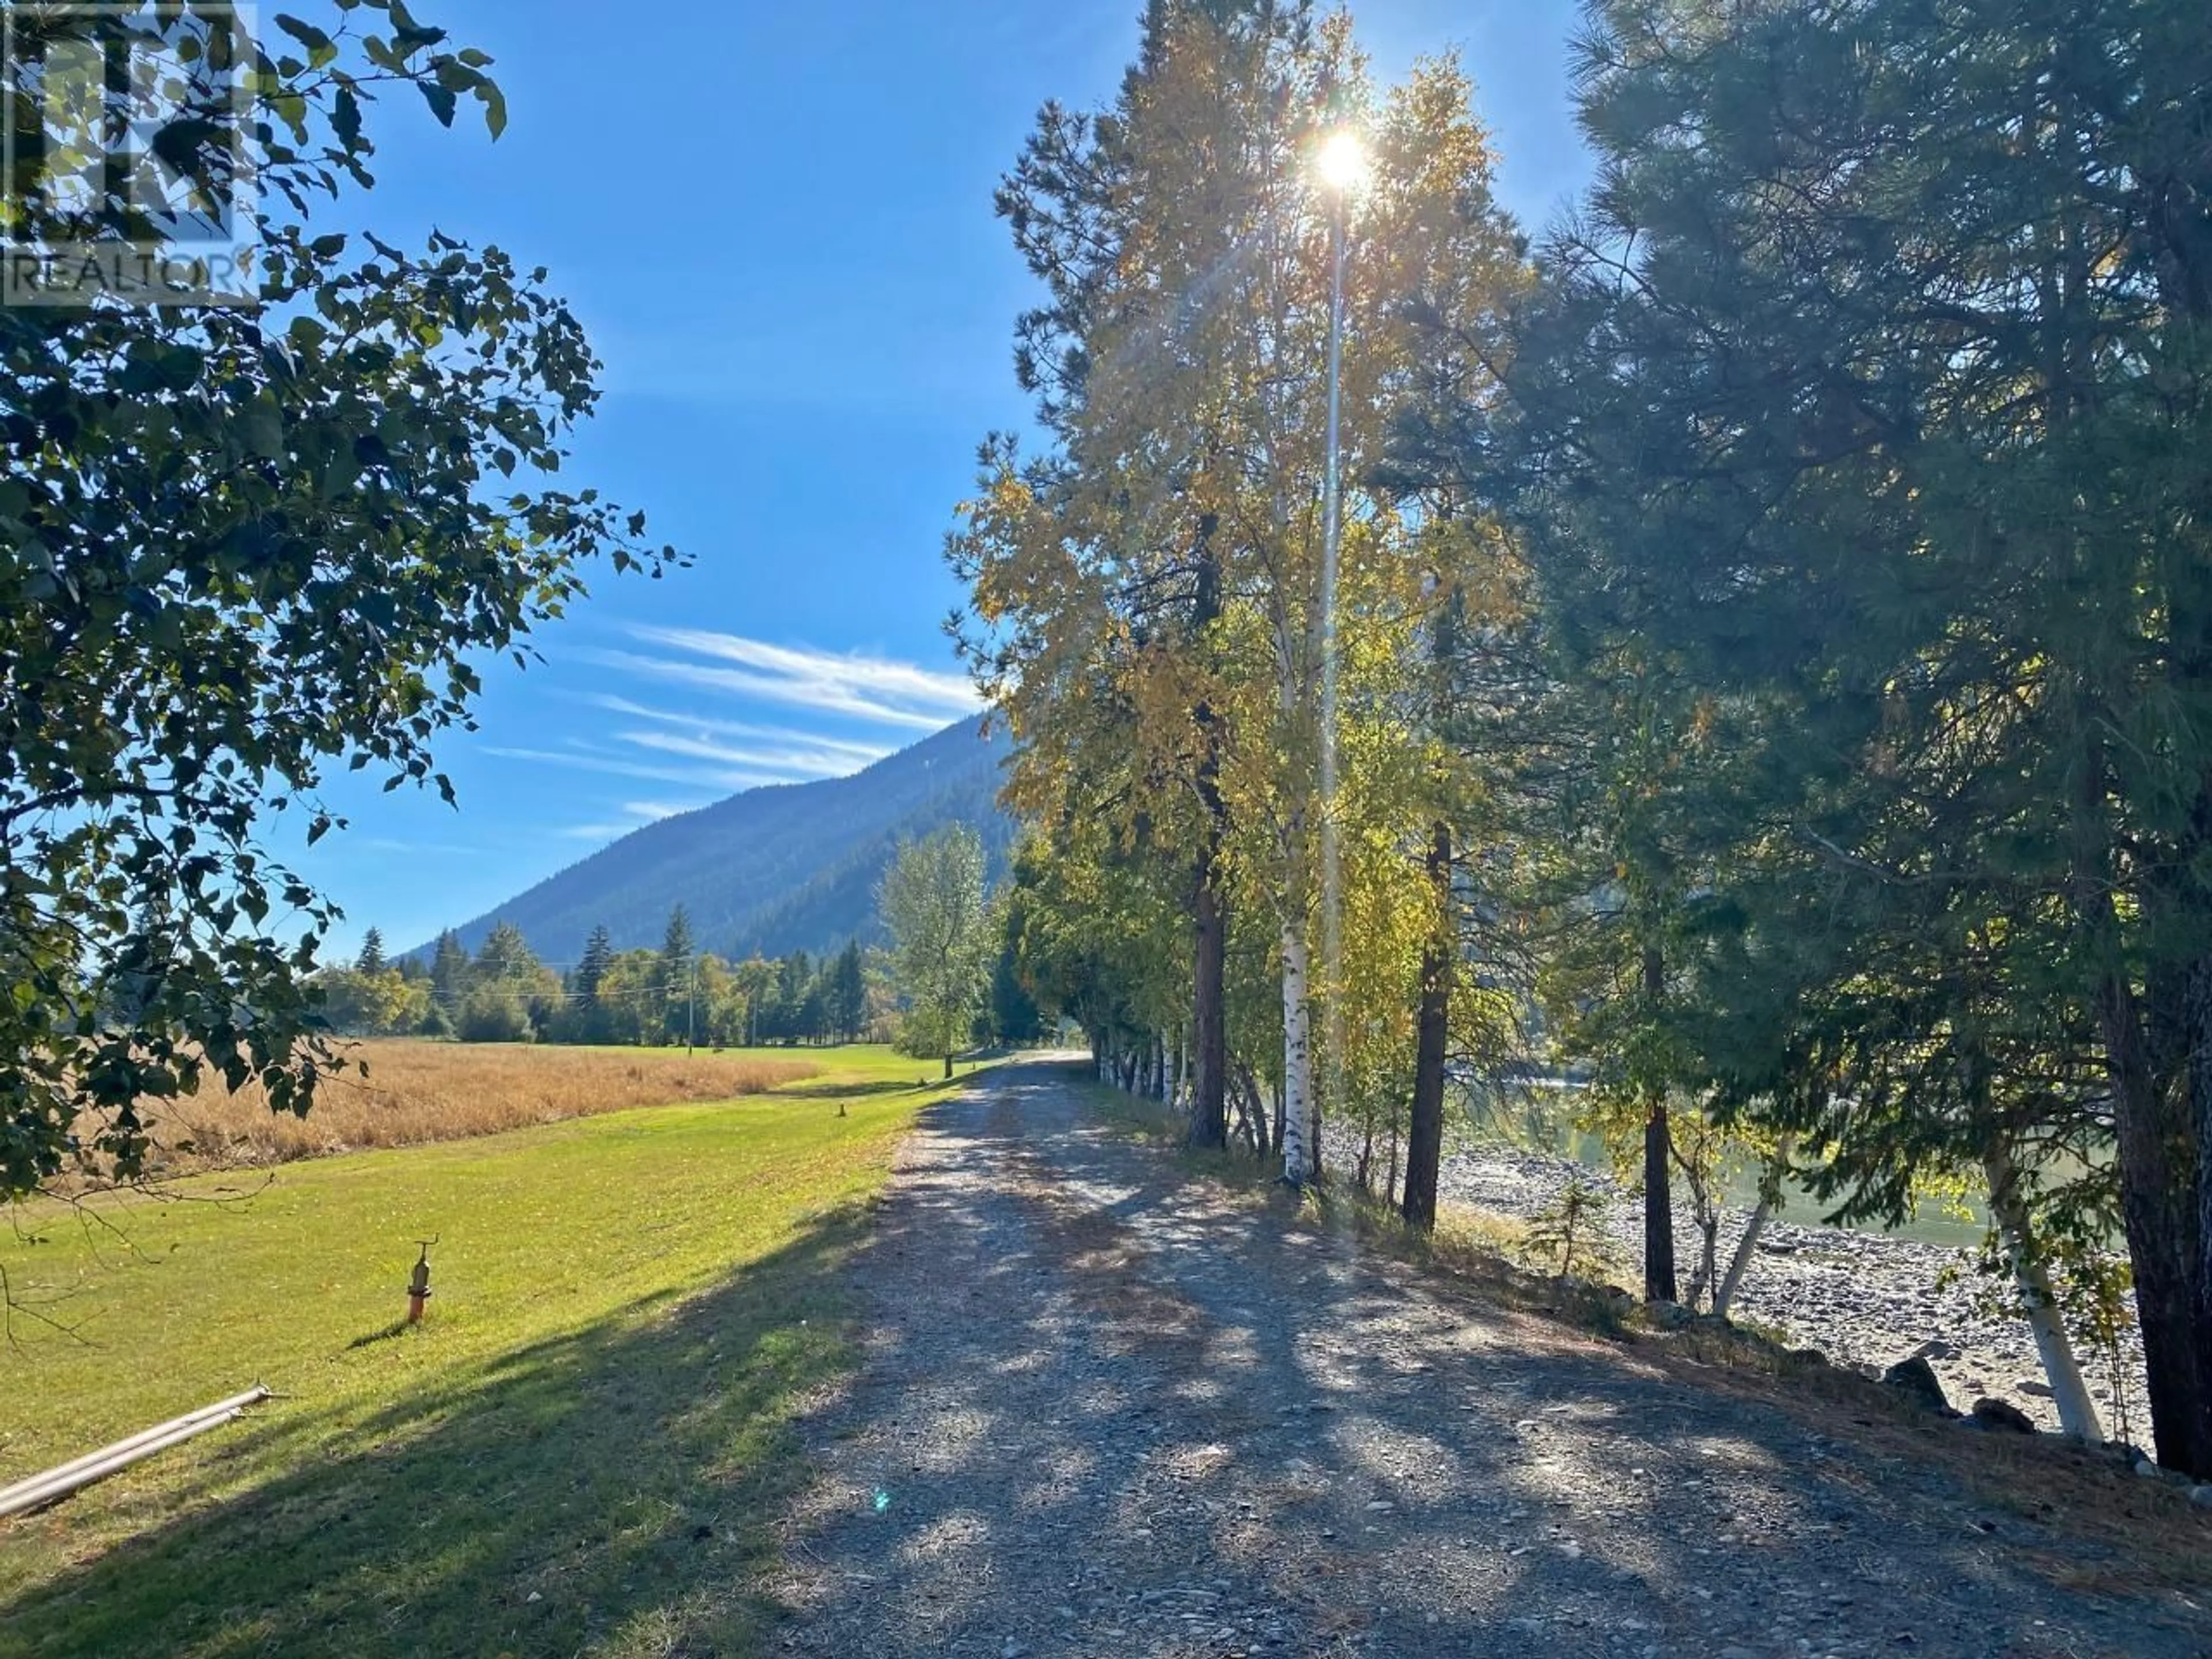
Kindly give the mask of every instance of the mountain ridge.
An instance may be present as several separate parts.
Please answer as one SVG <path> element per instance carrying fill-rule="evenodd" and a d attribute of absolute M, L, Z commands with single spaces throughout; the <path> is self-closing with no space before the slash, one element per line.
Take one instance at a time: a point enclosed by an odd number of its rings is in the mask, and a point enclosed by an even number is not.
<path fill-rule="evenodd" d="M 498 921 L 515 924 L 537 955 L 551 962 L 574 959 L 593 927 L 606 926 L 617 949 L 658 946 L 672 906 L 684 904 L 701 949 L 735 955 L 817 952 L 875 935 L 874 890 L 897 845 L 954 822 L 967 823 L 981 835 L 994 876 L 1005 867 L 1016 826 L 996 804 L 999 774 L 1009 745 L 1002 735 L 986 736 L 979 716 L 957 723 L 845 777 L 756 787 L 694 811 L 642 825 L 455 928 L 465 947 L 475 951 Z"/>

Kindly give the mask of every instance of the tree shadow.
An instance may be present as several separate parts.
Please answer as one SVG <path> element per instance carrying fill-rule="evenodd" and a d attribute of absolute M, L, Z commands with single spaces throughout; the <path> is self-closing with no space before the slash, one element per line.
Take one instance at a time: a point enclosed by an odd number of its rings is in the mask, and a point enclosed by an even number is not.
<path fill-rule="evenodd" d="M 924 1115 L 930 1139 L 881 1215 L 862 1275 L 882 1305 L 899 1310 L 856 1387 L 811 1426 L 830 1473 L 795 1510 L 786 1645 L 809 1655 L 1024 1651 L 1042 1659 L 1202 1653 L 1432 1656 L 1795 1650 L 2029 1656 L 2075 1650 L 2178 1658 L 2199 1654 L 2212 1621 L 2170 1596 L 2096 1597 L 2060 1591 L 2033 1566 L 2040 1552 L 2069 1548 L 2079 1565 L 2127 1565 L 2051 1521 L 1991 1512 L 1904 1432 L 1862 1445 L 1838 1439 L 1831 1408 L 1696 1377 L 1662 1354 L 1537 1317 L 1534 1306 L 1462 1303 L 1284 1198 L 1229 1193 L 1072 1108 L 1064 1074 L 1042 1066 L 1002 1072 L 987 1099 L 950 1097 Z"/>
<path fill-rule="evenodd" d="M 573 1333 L 514 1351 L 409 1395 L 348 1432 L 343 1456 L 302 1443 L 283 1476 L 210 1501 L 202 1489 L 183 1492 L 167 1521 L 21 1595 L 0 1613 L 0 1654 L 220 1656 L 342 1652 L 350 1656 L 610 1651 L 708 1654 L 747 1651 L 766 1612 L 755 1587 L 774 1553 L 775 1512 L 806 1475 L 788 1419 L 796 1401 L 839 1378 L 849 1364 L 842 1274 L 865 1237 L 866 1217 L 856 1207 L 818 1217 L 796 1241 L 697 1296 L 653 1297 Z M 267 1425 L 260 1451 L 313 1437 L 310 1419 Z"/>
<path fill-rule="evenodd" d="M 774 1091 L 772 1097 L 779 1099 L 859 1099 L 913 1091 L 915 1085 L 902 1079 L 840 1084 L 827 1082 L 797 1084 L 781 1086 Z"/>

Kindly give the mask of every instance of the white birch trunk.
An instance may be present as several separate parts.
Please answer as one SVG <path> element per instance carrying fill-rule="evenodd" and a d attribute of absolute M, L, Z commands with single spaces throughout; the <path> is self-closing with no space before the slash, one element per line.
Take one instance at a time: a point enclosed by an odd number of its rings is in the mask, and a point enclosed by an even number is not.
<path fill-rule="evenodd" d="M 1984 1171 L 1989 1182 L 1990 1209 L 2020 1290 L 2026 1315 L 2060 1419 L 2063 1433 L 2091 1444 L 2102 1443 L 2106 1433 L 2072 1350 L 2048 1273 L 2033 1252 L 2029 1218 L 2018 1189 L 2018 1174 L 2008 1146 L 1993 1139 L 1984 1155 Z"/>
<path fill-rule="evenodd" d="M 1725 1318 L 1755 1250 L 1757 1243 L 1771 1212 L 1772 1206 L 1763 1197 L 1747 1222 L 1726 1273 L 1714 1293 L 1712 1312 L 1717 1317 Z"/>
<path fill-rule="evenodd" d="M 1307 1181 L 1311 1169 L 1308 1135 L 1311 1095 L 1310 1057 L 1308 1024 L 1309 944 L 1302 913 L 1283 925 L 1281 940 L 1284 1027 L 1283 1179 L 1296 1186 Z"/>

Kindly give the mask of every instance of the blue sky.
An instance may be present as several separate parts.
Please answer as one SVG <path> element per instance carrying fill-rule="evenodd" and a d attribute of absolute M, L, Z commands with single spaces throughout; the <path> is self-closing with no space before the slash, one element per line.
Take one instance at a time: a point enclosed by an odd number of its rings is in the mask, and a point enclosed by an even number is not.
<path fill-rule="evenodd" d="M 990 199 L 1045 98 L 1087 106 L 1110 96 L 1135 44 L 1138 0 L 849 0 L 849 3 L 638 8 L 636 18 L 696 17 L 696 33 L 659 20 L 627 40 L 583 0 L 419 0 L 417 13 L 493 55 L 512 119 L 497 143 L 462 118 L 447 133 L 414 102 L 388 99 L 372 117 L 380 185 L 332 219 L 413 238 L 432 226 L 547 268 L 605 361 L 601 413 L 580 437 L 573 477 L 648 513 L 653 538 L 675 542 L 696 562 L 659 583 L 612 578 L 537 642 L 546 660 L 525 672 L 493 664 L 477 733 L 450 736 L 439 751 L 460 801 L 342 783 L 328 793 L 352 824 L 295 862 L 348 911 L 343 948 L 373 922 L 398 946 L 471 916 L 643 823 L 756 784 L 845 774 L 951 721 L 969 702 L 939 626 L 958 598 L 938 552 L 986 432 L 1023 425 L 1025 405 L 1011 377 L 1011 321 L 1034 296 Z M 1374 0 L 1355 8 L 1359 36 L 1388 79 L 1422 54 L 1460 49 L 1501 152 L 1501 197 L 1533 228 L 1565 201 L 1586 174 L 1565 97 L 1569 5 Z"/>

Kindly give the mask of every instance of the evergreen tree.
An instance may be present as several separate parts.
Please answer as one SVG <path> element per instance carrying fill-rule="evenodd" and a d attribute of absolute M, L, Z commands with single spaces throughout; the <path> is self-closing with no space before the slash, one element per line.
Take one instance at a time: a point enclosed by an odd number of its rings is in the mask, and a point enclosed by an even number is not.
<path fill-rule="evenodd" d="M 592 929 L 574 974 L 570 989 L 586 1003 L 595 1005 L 598 993 L 615 956 L 609 929 L 602 923 Z"/>
<path fill-rule="evenodd" d="M 1711 884 L 1709 993 L 1759 1018 L 1715 1022 L 1724 1083 L 1745 1109 L 1855 1144 L 1860 1195 L 1894 1202 L 1917 1161 L 1982 1159 L 1990 1135 L 2075 1121 L 2080 1058 L 2093 1060 L 2116 1161 L 2092 1158 L 2079 1180 L 2118 1176 L 2160 1461 L 2206 1476 L 2212 1468 L 2212 241 L 2200 89 L 2212 76 L 2212 33 L 2181 0 L 1936 10 L 1904 0 L 1820 12 L 1773 0 L 1719 13 L 1661 0 L 1602 0 L 1582 49 L 1580 102 L 1602 183 L 1550 261 L 1553 278 L 1513 360 L 1516 420 L 1492 455 L 1553 604 L 1548 625 L 1567 643 L 1638 638 L 1701 708 L 1742 716 L 1759 798 L 1737 814 L 1739 855 L 1677 876 Z M 1950 1087 L 1895 1087 L 1911 1068 Z M 1915 945 L 1914 926 L 1938 928 L 1940 951 Z"/>
<path fill-rule="evenodd" d="M 836 1034 L 845 1042 L 857 1041 L 866 1025 L 867 995 L 863 956 L 857 938 L 850 939 L 833 967 L 828 1001 L 830 1019 Z"/>
<path fill-rule="evenodd" d="M 433 1001 L 450 1017 L 455 1016 L 472 980 L 471 964 L 457 933 L 450 930 L 441 933 L 434 948 L 429 971 Z"/>
<path fill-rule="evenodd" d="M 356 970 L 364 975 L 380 974 L 387 966 L 383 938 L 380 929 L 373 926 L 367 930 L 355 963 Z"/>
<path fill-rule="evenodd" d="M 776 981 L 776 966 L 757 955 L 737 965 L 732 973 L 736 995 L 744 1010 L 740 1039 L 745 1045 L 755 1045 L 771 1040 L 771 1013 Z"/>
<path fill-rule="evenodd" d="M 775 982 L 766 1001 L 763 1035 L 769 1040 L 785 1042 L 799 1042 L 806 1035 L 804 1021 L 807 995 L 813 981 L 813 968 L 808 953 L 802 950 L 790 953 L 775 962 Z"/>
<path fill-rule="evenodd" d="M 655 986 L 658 997 L 660 1041 L 690 1041 L 696 1036 L 696 945 L 686 908 L 679 902 L 670 913 L 659 952 Z"/>
<path fill-rule="evenodd" d="M 471 969 L 470 992 L 486 987 L 497 987 L 525 1012 L 526 1036 L 546 1033 L 558 1024 L 567 1006 L 558 975 L 540 963 L 517 926 L 503 919 L 494 923 Z M 489 999 L 481 1006 L 495 1010 L 477 1023 L 479 1030 L 505 1030 L 507 1024 L 502 1005 Z M 462 1018 L 463 1036 L 467 1036 L 468 1021 Z M 479 1040 L 512 1040 L 503 1036 Z"/>
<path fill-rule="evenodd" d="M 494 922 L 476 957 L 473 968 L 479 979 L 525 978 L 540 965 L 517 925 L 502 919 Z"/>
<path fill-rule="evenodd" d="M 825 963 L 823 970 L 810 979 L 802 1001 L 798 1022 L 801 1036 L 807 1041 L 818 1043 L 827 1041 L 831 1034 L 831 1024 L 830 1016 L 830 964 Z"/>
<path fill-rule="evenodd" d="M 611 1040 L 611 1027 L 599 993 L 616 957 L 608 928 L 603 924 L 593 927 L 569 982 L 568 1026 L 579 1042 L 604 1042 Z"/>

